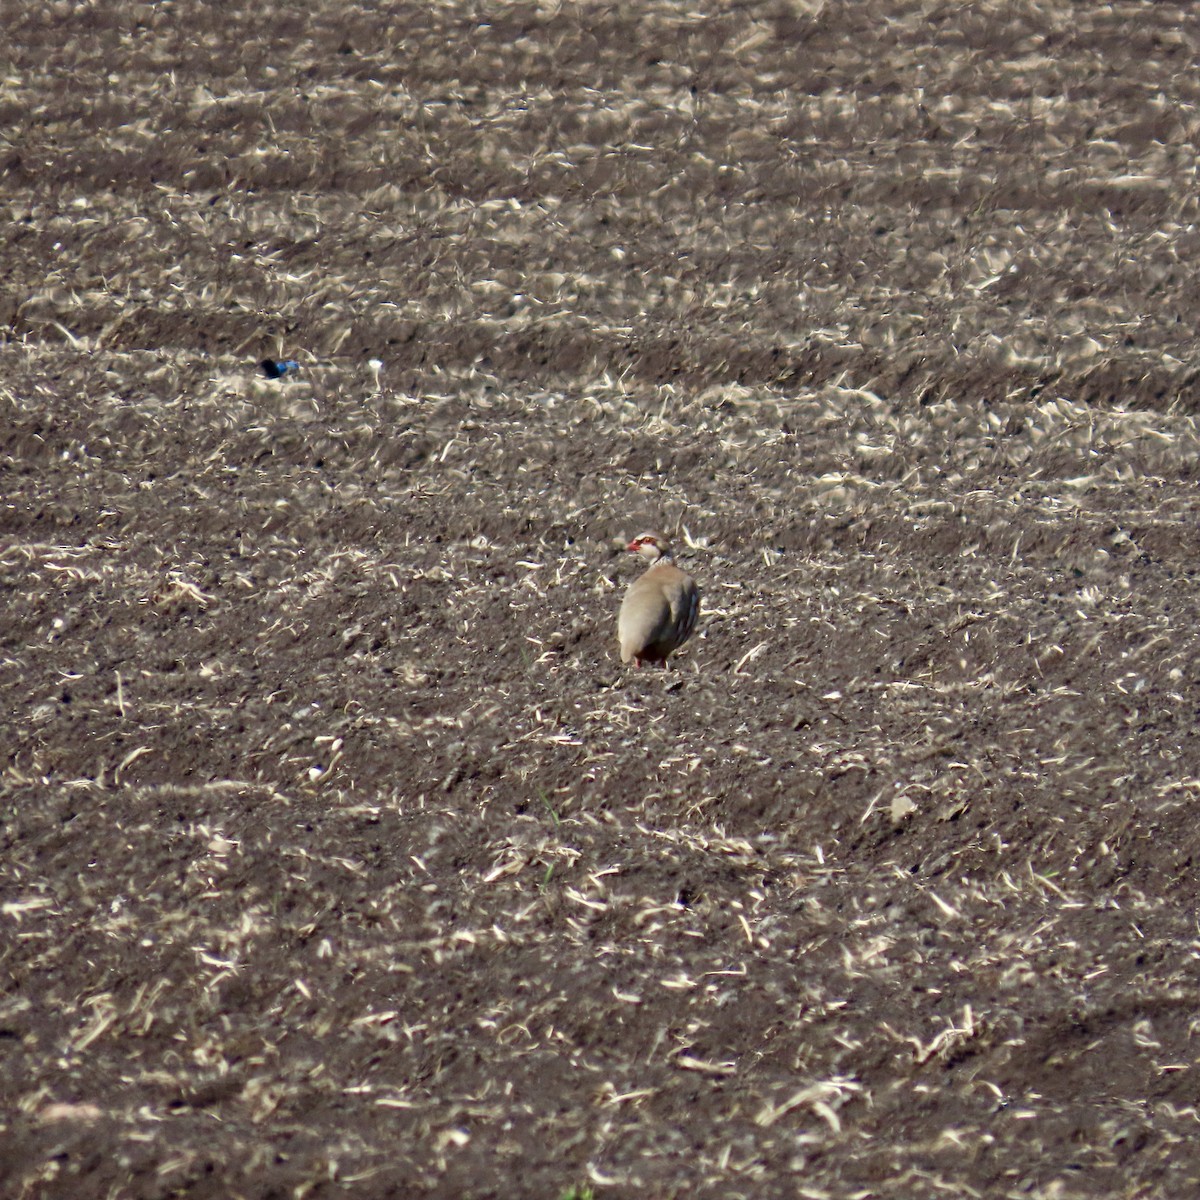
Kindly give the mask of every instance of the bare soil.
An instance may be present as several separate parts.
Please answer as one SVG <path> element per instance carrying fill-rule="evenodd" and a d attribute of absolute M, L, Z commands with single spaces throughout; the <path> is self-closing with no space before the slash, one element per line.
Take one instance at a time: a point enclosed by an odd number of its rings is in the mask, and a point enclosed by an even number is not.
<path fill-rule="evenodd" d="M 0 122 L 0 1195 L 25 1198 L 436 1197 L 1184 1198 L 1200 1195 L 1198 921 L 1200 442 L 1196 322 L 1200 244 L 1200 14 L 1171 3 L 540 3 L 37 3 L 5 15 Z M 638 564 L 619 547 L 647 524 L 668 529 L 705 595 L 700 629 L 667 671 L 623 669 L 616 654 L 615 609 Z M 262 357 L 296 358 L 299 372 L 268 380 Z"/>

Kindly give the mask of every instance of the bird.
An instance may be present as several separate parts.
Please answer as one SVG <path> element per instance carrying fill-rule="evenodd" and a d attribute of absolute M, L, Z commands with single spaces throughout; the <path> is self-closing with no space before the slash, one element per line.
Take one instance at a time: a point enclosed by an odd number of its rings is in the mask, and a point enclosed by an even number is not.
<path fill-rule="evenodd" d="M 686 641 L 694 629 L 700 606 L 700 594 L 694 579 L 674 565 L 669 544 L 661 534 L 651 531 L 639 534 L 628 543 L 626 550 L 645 558 L 651 565 L 628 589 L 623 599 L 618 616 L 618 637 L 622 662 L 640 668 L 643 662 L 659 662 L 666 668 L 668 656 Z"/>

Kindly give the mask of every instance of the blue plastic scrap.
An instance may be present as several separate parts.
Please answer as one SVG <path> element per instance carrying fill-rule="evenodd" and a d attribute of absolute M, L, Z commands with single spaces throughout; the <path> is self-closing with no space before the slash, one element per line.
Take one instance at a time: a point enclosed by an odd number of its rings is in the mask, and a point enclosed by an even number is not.
<path fill-rule="evenodd" d="M 267 378 L 272 379 L 282 378 L 291 373 L 299 372 L 300 364 L 294 360 L 277 360 L 270 358 L 263 359 L 260 365 Z"/>

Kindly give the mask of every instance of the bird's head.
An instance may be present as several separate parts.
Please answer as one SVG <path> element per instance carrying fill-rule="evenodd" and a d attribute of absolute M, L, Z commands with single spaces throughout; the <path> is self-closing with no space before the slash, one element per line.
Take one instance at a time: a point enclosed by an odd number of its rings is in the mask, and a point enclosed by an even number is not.
<path fill-rule="evenodd" d="M 669 558 L 671 554 L 669 545 L 666 539 L 662 534 L 652 531 L 647 531 L 639 534 L 629 542 L 626 548 L 631 553 L 638 554 L 652 563 L 656 562 L 661 558 Z"/>

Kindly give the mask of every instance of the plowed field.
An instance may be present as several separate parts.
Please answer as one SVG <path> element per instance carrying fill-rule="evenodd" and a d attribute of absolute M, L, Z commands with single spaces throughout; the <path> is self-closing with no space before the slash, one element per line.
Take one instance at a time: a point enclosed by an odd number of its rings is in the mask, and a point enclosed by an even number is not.
<path fill-rule="evenodd" d="M 17 1198 L 398 1198 L 931 1200 L 935 1197 L 1167 1200 L 1200 1196 L 1200 824 L 1200 451 L 1198 345 L 1200 13 L 1175 3 L 489 3 L 32 3 L 5 14 L 0 81 L 0 1195 Z M 704 594 L 699 629 L 666 671 L 621 667 L 615 612 L 639 565 L 621 547 L 646 526 L 665 528 Z M 259 369 L 266 357 L 300 364 L 280 380 Z"/>

